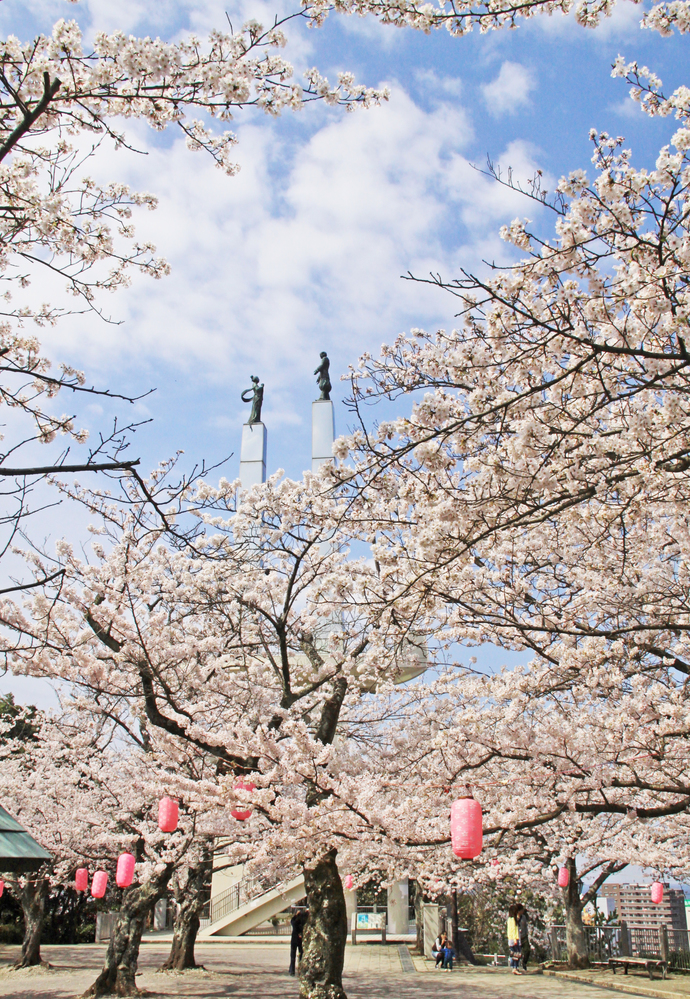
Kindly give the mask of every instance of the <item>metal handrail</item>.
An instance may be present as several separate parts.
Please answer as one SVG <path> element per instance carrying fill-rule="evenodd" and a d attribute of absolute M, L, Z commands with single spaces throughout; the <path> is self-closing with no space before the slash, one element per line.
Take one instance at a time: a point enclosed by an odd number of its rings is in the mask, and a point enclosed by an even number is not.
<path fill-rule="evenodd" d="M 244 878 L 221 893 L 211 898 L 202 915 L 214 923 L 256 898 L 273 890 L 277 889 L 291 879 L 286 879 L 279 882 L 272 881 L 268 878 L 259 875 Z"/>

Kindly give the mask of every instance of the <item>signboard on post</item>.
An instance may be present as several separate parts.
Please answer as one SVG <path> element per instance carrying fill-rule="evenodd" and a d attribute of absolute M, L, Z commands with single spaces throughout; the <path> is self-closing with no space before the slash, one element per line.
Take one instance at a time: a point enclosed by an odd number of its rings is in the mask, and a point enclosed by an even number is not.
<path fill-rule="evenodd" d="M 351 926 L 352 934 L 352 946 L 357 945 L 357 933 L 380 933 L 382 943 L 386 943 L 386 912 L 377 913 L 357 912 L 353 912 Z"/>
<path fill-rule="evenodd" d="M 358 930 L 381 930 L 385 925 L 386 913 L 366 913 L 358 912 L 356 915 L 356 926 Z"/>

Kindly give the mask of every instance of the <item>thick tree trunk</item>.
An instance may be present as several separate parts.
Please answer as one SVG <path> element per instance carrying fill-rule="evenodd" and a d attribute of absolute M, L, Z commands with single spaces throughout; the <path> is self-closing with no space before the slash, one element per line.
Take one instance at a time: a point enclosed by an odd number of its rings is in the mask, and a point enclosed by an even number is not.
<path fill-rule="evenodd" d="M 197 968 L 194 951 L 196 939 L 200 924 L 200 915 L 206 900 L 206 891 L 212 864 L 212 847 L 210 843 L 205 845 L 197 863 L 190 865 L 185 883 L 181 885 L 176 878 L 175 889 L 175 898 L 178 905 L 178 909 L 174 924 L 173 939 L 170 954 L 159 970 L 183 970 Z"/>
<path fill-rule="evenodd" d="M 25 929 L 20 960 L 16 963 L 15 968 L 24 968 L 41 964 L 40 942 L 44 924 L 46 903 L 50 888 L 50 883 L 48 878 L 39 875 L 27 880 L 26 884 L 18 893 L 24 915 Z"/>
<path fill-rule="evenodd" d="M 574 858 L 569 858 L 566 863 L 570 875 L 568 887 L 563 890 L 566 924 L 566 942 L 568 957 L 568 966 L 573 969 L 580 969 L 589 967 L 589 961 L 584 926 L 582 920 L 582 903 L 580 895 L 576 864 Z"/>
<path fill-rule="evenodd" d="M 310 868 L 305 868 L 305 885 L 309 914 L 303 935 L 304 953 L 299 965 L 300 983 L 300 995 L 305 999 L 348 999 L 342 987 L 342 974 L 347 933 L 347 924 L 345 900 L 341 881 L 336 864 L 336 851 L 332 850 Z"/>
<path fill-rule="evenodd" d="M 170 955 L 160 970 L 175 970 L 180 971 L 199 967 L 195 960 L 195 943 L 200 924 L 199 912 L 195 908 L 184 906 L 179 910 L 175 922 L 173 940 Z"/>
<path fill-rule="evenodd" d="M 137 968 L 140 944 L 146 918 L 166 890 L 173 869 L 171 864 L 163 872 L 142 885 L 125 891 L 119 916 L 111 937 L 103 969 L 93 985 L 84 993 L 84 997 L 117 996 L 127 996 L 139 994 L 135 979 Z"/>

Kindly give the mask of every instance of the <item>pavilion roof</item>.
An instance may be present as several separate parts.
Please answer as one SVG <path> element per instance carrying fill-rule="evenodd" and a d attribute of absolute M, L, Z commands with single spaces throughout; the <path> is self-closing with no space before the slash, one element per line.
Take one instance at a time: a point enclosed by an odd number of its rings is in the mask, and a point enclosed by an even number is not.
<path fill-rule="evenodd" d="M 0 805 L 0 871 L 22 872 L 35 869 L 51 859 L 51 855 Z"/>

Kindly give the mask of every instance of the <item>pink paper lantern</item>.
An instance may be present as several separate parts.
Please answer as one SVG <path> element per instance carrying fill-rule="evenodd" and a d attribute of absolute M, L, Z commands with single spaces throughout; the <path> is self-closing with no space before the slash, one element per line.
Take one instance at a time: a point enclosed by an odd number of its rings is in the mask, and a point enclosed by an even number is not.
<path fill-rule="evenodd" d="M 104 897 L 107 888 L 108 876 L 107 872 L 103 871 L 96 871 L 93 876 L 91 890 L 91 895 L 95 898 L 100 898 Z"/>
<path fill-rule="evenodd" d="M 231 814 L 237 821 L 244 821 L 250 817 L 252 813 L 251 808 L 247 809 L 246 807 L 236 806 L 231 810 Z M 235 786 L 235 790 L 245 790 L 250 792 L 255 790 L 256 785 L 250 782 L 239 781 Z"/>
<path fill-rule="evenodd" d="M 129 887 L 132 883 L 135 865 L 135 857 L 129 853 L 123 853 L 118 859 L 116 873 L 116 882 L 119 888 Z"/>
<path fill-rule="evenodd" d="M 346 890 L 352 890 L 353 884 L 353 880 L 352 876 L 348 874 L 344 880 L 344 886 Z"/>
<path fill-rule="evenodd" d="M 559 887 L 564 888 L 568 886 L 570 878 L 570 874 L 567 867 L 560 867 L 558 874 L 558 883 Z"/>
<path fill-rule="evenodd" d="M 452 850 L 455 855 L 462 859 L 473 859 L 481 853 L 483 841 L 482 820 L 482 811 L 479 802 L 470 796 L 456 800 L 451 807 L 451 817 L 450 821 Z"/>
<path fill-rule="evenodd" d="M 1 897 L 4 891 L 4 880 L 0 879 L 0 897 Z"/>
<path fill-rule="evenodd" d="M 81 868 L 76 870 L 75 877 L 75 888 L 77 892 L 85 892 L 88 888 L 88 868 Z"/>
<path fill-rule="evenodd" d="M 651 899 L 654 904 L 660 904 L 663 899 L 663 884 L 657 881 L 651 885 Z"/>
<path fill-rule="evenodd" d="M 175 831 L 178 824 L 179 806 L 176 800 L 166 796 L 159 801 L 158 823 L 160 830 L 167 833 Z"/>

